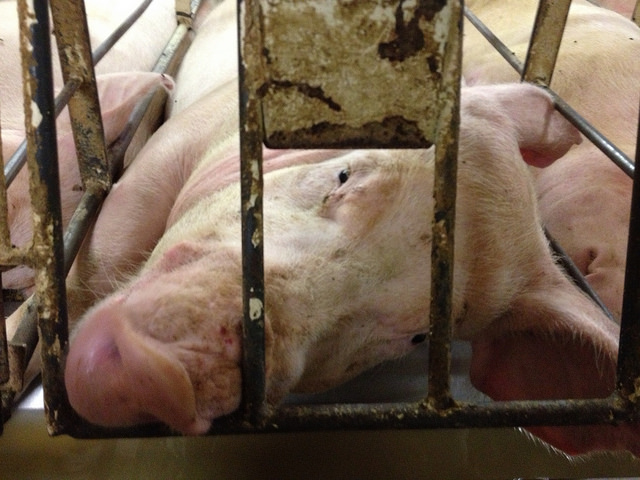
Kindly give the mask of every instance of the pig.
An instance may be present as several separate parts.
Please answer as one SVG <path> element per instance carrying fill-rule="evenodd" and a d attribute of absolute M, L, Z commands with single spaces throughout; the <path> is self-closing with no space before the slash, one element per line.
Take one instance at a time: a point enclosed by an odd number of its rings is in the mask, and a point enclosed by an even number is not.
<path fill-rule="evenodd" d="M 198 10 L 194 25 L 195 36 L 191 45 L 184 57 L 176 76 L 176 87 L 171 96 L 171 101 L 167 102 L 166 116 L 170 117 L 179 113 L 211 92 L 236 79 L 238 70 L 237 60 L 238 52 L 237 45 L 236 2 L 232 0 L 225 0 L 215 5 L 209 0 Z"/>
<path fill-rule="evenodd" d="M 115 141 L 124 129 L 133 109 L 142 98 L 156 88 L 163 88 L 169 91 L 173 86 L 173 79 L 162 74 L 149 72 L 103 74 L 97 77 L 97 83 L 101 105 L 106 144 L 109 145 Z M 84 192 L 78 168 L 75 146 L 68 114 L 64 111 L 57 123 L 58 145 L 58 156 L 61 184 L 61 204 L 63 228 L 67 225 Z M 12 244 L 23 247 L 31 238 L 32 232 L 31 207 L 28 191 L 28 177 L 26 167 L 18 175 L 7 191 L 8 199 L 8 221 Z M 27 294 L 33 290 L 34 284 L 33 271 L 23 265 L 3 273 L 3 288 L 20 290 Z M 24 138 L 24 131 L 4 130 L 3 153 L 14 151 Z"/>
<path fill-rule="evenodd" d="M 574 262 L 615 318 L 619 319 L 621 314 L 632 181 L 590 142 L 582 142 L 548 168 L 540 170 L 532 167 L 542 222 Z M 583 0 L 576 0 L 572 2 L 551 85 L 556 92 L 632 159 L 635 152 L 640 91 L 637 80 L 640 76 L 640 28 L 629 20 L 614 12 L 591 4 Z M 538 1 L 533 0 L 470 0 L 465 4 L 502 39 L 520 58 L 524 59 Z M 468 84 L 477 85 L 517 80 L 517 73 L 489 46 L 472 25 L 466 24 L 463 50 L 463 73 Z"/>
<path fill-rule="evenodd" d="M 156 86 L 162 86 L 168 91 L 173 88 L 173 80 L 156 73 L 144 73 L 152 68 L 161 53 L 176 25 L 174 2 L 170 0 L 154 0 L 141 17 L 105 56 L 96 68 L 107 145 L 113 142 L 122 131 L 135 104 Z M 25 137 L 17 7 L 15 0 L 0 1 L 0 30 L 2 34 L 0 45 L 0 110 L 2 130 L 2 153 L 5 161 L 13 154 Z M 66 225 L 82 194 L 79 174 L 76 163 L 76 154 L 68 116 L 64 112 L 57 124 L 63 218 L 63 224 Z M 127 1 L 110 2 L 107 8 L 104 3 L 90 0 L 85 5 L 87 13 L 92 45 L 96 47 L 105 40 L 136 7 Z M 31 236 L 30 210 L 27 174 L 23 171 L 8 191 L 10 239 L 16 245 L 23 245 Z M 33 272 L 26 267 L 20 267 L 3 274 L 3 287 L 20 290 L 27 294 L 34 288 Z M 150 119 L 145 119 L 139 134 L 127 153 L 127 163 L 155 127 Z M 54 42 L 52 38 L 53 53 L 54 87 L 56 94 L 62 87 L 62 78 Z"/>
<path fill-rule="evenodd" d="M 207 433 L 213 419 L 238 409 L 241 393 L 241 275 L 237 136 L 231 128 L 212 149 L 203 148 L 201 160 L 156 148 L 155 163 L 136 162 L 114 189 L 118 202 L 107 202 L 88 246 L 94 250 L 85 256 L 103 269 L 83 278 L 82 268 L 75 264 L 77 288 L 118 288 L 90 308 L 74 328 L 65 367 L 65 383 L 71 404 L 87 421 L 110 427 L 136 425 L 159 421 L 184 434 Z M 266 373 L 268 404 L 277 405 L 288 392 L 320 391 L 343 382 L 379 362 L 409 354 L 428 331 L 431 231 L 427 219 L 432 209 L 432 150 L 265 151 L 264 208 Z M 462 95 L 453 302 L 454 336 L 473 342 L 472 377 L 490 392 L 506 383 L 517 394 L 528 395 L 531 382 L 537 389 L 544 371 L 551 378 L 538 395 L 548 398 L 605 396 L 613 389 L 618 326 L 573 286 L 551 257 L 536 208 L 535 192 L 523 159 L 541 166 L 563 155 L 581 136 L 553 110 L 551 99 L 539 88 L 522 84 L 463 88 Z M 555 445 L 573 453 L 602 447 L 599 438 L 565 429 L 548 437 Z M 105 254 L 96 249 L 123 235 L 135 239 L 144 248 L 157 243 L 138 271 L 131 270 L 131 258 L 142 256 L 137 245 L 115 245 Z M 163 182 L 156 186 L 153 180 L 133 188 L 137 166 L 152 175 L 164 167 Z M 154 217 L 139 213 L 124 226 L 121 219 L 153 200 Z M 166 129 L 201 105 L 200 101 L 167 121 Z M 608 447 L 624 435 L 620 427 L 603 442 Z M 632 430 L 622 448 L 636 448 Z M 125 275 L 118 272 L 120 264 L 130 266 Z M 140 155 L 155 146 L 152 138 Z M 498 361 L 510 356 L 508 366 Z"/>
<path fill-rule="evenodd" d="M 96 74 L 151 70 L 162 52 L 176 26 L 175 4 L 173 0 L 154 0 L 142 15 L 96 66 Z M 0 1 L 0 30 L 2 34 L 0 45 L 0 100 L 2 125 L 2 129 L 24 129 L 24 121 L 22 99 L 22 82 L 19 52 L 19 39 L 17 5 L 14 0 Z M 86 0 L 85 5 L 92 49 L 98 47 L 122 22 L 137 6 L 126 0 L 119 0 L 107 3 L 96 0 Z M 52 38 L 52 52 L 55 92 L 59 92 L 62 86 L 62 77 L 54 39 Z"/>
<path fill-rule="evenodd" d="M 602 0 L 595 2 L 591 2 L 602 7 L 607 8 L 616 12 L 626 17 L 627 18 L 632 19 L 636 6 L 637 0 Z"/>

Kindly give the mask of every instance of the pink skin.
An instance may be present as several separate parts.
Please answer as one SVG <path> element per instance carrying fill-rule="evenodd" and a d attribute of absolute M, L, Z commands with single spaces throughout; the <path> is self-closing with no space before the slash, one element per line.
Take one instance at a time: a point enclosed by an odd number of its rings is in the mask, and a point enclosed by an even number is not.
<path fill-rule="evenodd" d="M 408 353 L 414 348 L 413 339 L 427 330 L 430 250 L 430 223 L 418 221 L 431 210 L 432 165 L 425 151 L 319 151 L 296 166 L 294 152 L 268 153 L 273 170 L 265 175 L 265 236 L 267 395 L 273 405 L 290 391 L 320 391 L 342 382 L 376 363 Z M 539 225 L 534 191 L 519 151 L 538 164 L 564 154 L 581 137 L 553 110 L 549 97 L 533 86 L 472 87 L 463 91 L 454 299 L 455 334 L 474 343 L 473 378 L 490 393 L 508 384 L 530 399 L 540 387 L 534 379 L 521 379 L 520 368 L 528 367 L 536 375 L 547 371 L 559 381 L 546 383 L 545 396 L 602 396 L 611 391 L 618 327 L 577 291 L 555 265 Z M 182 183 L 199 187 L 172 193 L 178 212 L 158 212 L 171 221 L 143 268 L 119 289 L 92 308 L 79 323 L 72 339 L 64 373 L 70 402 L 89 421 L 108 426 L 127 426 L 159 420 L 186 434 L 206 433 L 212 419 L 235 410 L 240 402 L 240 290 L 239 201 L 237 184 L 213 179 L 209 194 L 204 188 L 210 163 L 227 170 L 232 160 L 217 161 L 209 151 L 185 181 L 185 159 L 167 158 L 164 165 L 183 177 Z M 571 453 L 600 447 L 599 443 L 576 443 L 566 428 L 548 439 Z M 509 348 L 531 337 L 540 348 Z M 126 202 L 105 211 L 116 225 L 115 208 L 128 213 Z M 137 161 L 135 166 L 155 171 L 159 166 Z M 129 203 L 139 201 L 133 189 Z M 145 232 L 149 227 L 128 221 Z M 167 186 L 159 186 L 159 199 Z M 509 364 L 498 361 L 509 356 Z"/>
<path fill-rule="evenodd" d="M 636 0 L 599 0 L 595 3 L 603 7 L 612 10 L 622 15 L 627 18 L 631 18 L 635 8 L 636 4 Z"/>
<path fill-rule="evenodd" d="M 616 318 L 620 318 L 631 192 L 631 180 L 590 142 L 584 141 L 548 168 L 534 171 L 540 212 L 543 223 L 574 261 Z M 634 154 L 640 96 L 637 81 L 640 76 L 640 28 L 616 13 L 581 0 L 572 3 L 551 87 L 632 159 Z M 524 58 L 537 3 L 533 0 L 470 0 L 467 4 L 520 58 Z M 517 80 L 517 75 L 477 32 L 471 25 L 465 25 L 465 35 L 463 71 L 468 84 L 490 84 Z"/>
<path fill-rule="evenodd" d="M 103 74 L 121 72 L 150 71 L 167 43 L 176 26 L 175 5 L 174 0 L 154 0 L 140 18 L 104 57 L 96 67 L 96 74 Z M 0 30 L 2 37 L 0 44 L 0 97 L 2 128 L 22 130 L 24 126 L 22 99 L 22 78 L 19 51 L 19 39 L 16 2 L 12 0 L 2 0 L 0 4 Z M 118 0 L 107 2 L 100 0 L 87 0 L 85 4 L 92 48 L 99 46 L 128 15 L 137 7 L 137 3 L 126 0 Z M 52 36 L 54 80 L 56 93 L 61 89 L 62 81 L 57 53 L 55 49 L 55 41 Z"/>
<path fill-rule="evenodd" d="M 140 73 L 101 75 L 98 79 L 99 96 L 101 101 L 106 144 L 111 144 L 123 130 L 136 103 L 155 88 L 160 87 L 170 90 L 173 86 L 173 80 L 160 74 L 138 72 Z M 83 193 L 82 184 L 77 166 L 76 153 L 68 115 L 64 111 L 57 123 L 59 164 L 61 183 L 61 204 L 63 216 L 63 228 L 66 226 Z M 16 178 L 8 190 L 8 219 L 12 244 L 23 245 L 30 239 L 32 230 L 30 200 L 28 194 L 28 180 L 26 168 Z M 3 287 L 28 291 L 33 287 L 33 272 L 25 267 L 19 267 L 3 274 Z M 8 131 L 3 143 L 3 155 L 7 158 L 18 146 L 24 137 L 22 132 Z"/>
<path fill-rule="evenodd" d="M 237 81 L 237 54 L 236 2 L 232 0 L 225 0 L 214 6 L 213 0 L 205 1 L 199 11 L 194 24 L 195 37 L 181 64 L 176 77 L 177 86 L 171 101 L 167 103 L 167 117 L 175 115 L 201 99 L 210 92 L 217 89 L 231 81 Z M 210 61 L 213 57 L 217 61 Z"/>
<path fill-rule="evenodd" d="M 161 78 L 158 74 L 144 73 L 152 68 L 176 26 L 174 0 L 154 0 L 141 17 L 104 57 L 95 69 L 98 76 L 98 85 L 107 144 L 112 143 L 122 130 L 135 103 L 154 87 L 162 85 L 168 90 L 173 89 L 173 81 L 168 78 Z M 2 37 L 0 44 L 0 114 L 2 130 L 2 154 L 6 162 L 24 139 L 24 125 L 21 62 L 19 52 L 19 39 L 16 1 L 11 0 L 0 1 L 0 30 Z M 61 178 L 63 220 L 65 225 L 82 195 L 80 178 L 75 163 L 76 154 L 67 113 L 63 113 L 57 123 L 58 143 Z M 87 0 L 85 4 L 90 33 L 90 40 L 94 48 L 104 41 L 137 6 L 128 0 L 117 0 L 110 2 Z M 23 245 L 31 235 L 31 222 L 26 172 L 22 172 L 9 190 L 9 221 L 12 242 L 17 245 Z M 33 286 L 33 274 L 28 268 L 20 267 L 2 275 L 4 288 L 22 289 L 27 293 Z M 56 93 L 61 89 L 62 82 L 55 42 L 52 36 L 54 81 Z M 145 141 L 151 132 L 145 124 L 141 130 L 149 130 L 136 137 L 135 142 Z M 132 144 L 127 154 L 129 158 L 139 146 Z M 122 72 L 112 77 L 113 72 Z"/>

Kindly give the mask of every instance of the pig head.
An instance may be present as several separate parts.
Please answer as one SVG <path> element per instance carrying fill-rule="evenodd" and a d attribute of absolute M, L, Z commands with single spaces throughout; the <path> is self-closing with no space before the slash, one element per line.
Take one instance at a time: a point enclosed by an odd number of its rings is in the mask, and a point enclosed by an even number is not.
<path fill-rule="evenodd" d="M 433 166 L 430 151 L 365 151 L 321 152 L 297 165 L 293 152 L 269 152 L 265 178 L 265 207 L 266 357 L 268 402 L 276 405 L 289 391 L 319 391 L 341 383 L 378 362 L 405 355 L 424 339 L 428 330 Z M 494 396 L 592 397 L 606 395 L 612 390 L 618 327 L 586 299 L 556 267 L 539 224 L 534 191 L 521 153 L 534 164 L 546 164 L 565 153 L 580 135 L 554 111 L 549 97 L 536 87 L 521 85 L 464 88 L 462 96 L 453 310 L 455 336 L 474 342 L 473 377 L 478 386 Z M 203 187 L 180 191 L 163 236 L 138 274 L 88 311 L 75 330 L 66 362 L 65 381 L 71 405 L 88 420 L 106 426 L 125 426 L 160 421 L 185 434 L 207 433 L 212 419 L 238 409 L 241 392 L 241 262 L 239 234 L 239 188 L 236 182 L 213 181 L 208 192 Z M 222 161 L 206 158 L 185 183 L 200 186 L 212 179 L 207 162 L 223 170 L 237 163 L 237 153 Z M 571 433 L 552 439 L 559 447 L 575 452 L 593 448 L 594 444 L 574 445 Z M 528 376 L 520 375 L 519 368 L 529 365 Z M 554 381 L 542 382 L 542 371 Z M 510 349 L 511 338 L 521 347 Z"/>

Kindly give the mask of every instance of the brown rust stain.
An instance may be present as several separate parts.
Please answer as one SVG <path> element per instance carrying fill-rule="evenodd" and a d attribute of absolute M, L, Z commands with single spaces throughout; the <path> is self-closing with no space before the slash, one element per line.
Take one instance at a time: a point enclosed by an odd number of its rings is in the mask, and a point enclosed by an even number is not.
<path fill-rule="evenodd" d="M 372 121 L 356 127 L 344 124 L 338 124 L 327 122 L 319 122 L 308 128 L 304 128 L 293 131 L 272 131 L 265 142 L 268 147 L 275 148 L 286 146 L 293 148 L 303 148 L 307 147 L 323 148 L 329 146 L 340 148 L 366 148 L 370 143 L 371 139 L 376 139 L 376 144 L 383 148 L 428 148 L 432 143 L 426 138 L 416 122 L 409 120 L 397 115 L 386 117 L 380 121 Z"/>
<path fill-rule="evenodd" d="M 431 22 L 437 13 L 442 10 L 446 4 L 446 0 L 420 0 L 409 21 L 405 21 L 403 8 L 404 0 L 399 1 L 395 14 L 395 32 L 396 38 L 388 42 L 383 42 L 378 45 L 378 53 L 381 58 L 401 62 L 407 58 L 415 55 L 425 48 L 425 41 L 424 34 L 420 26 L 420 21 L 424 18 L 427 22 Z"/>

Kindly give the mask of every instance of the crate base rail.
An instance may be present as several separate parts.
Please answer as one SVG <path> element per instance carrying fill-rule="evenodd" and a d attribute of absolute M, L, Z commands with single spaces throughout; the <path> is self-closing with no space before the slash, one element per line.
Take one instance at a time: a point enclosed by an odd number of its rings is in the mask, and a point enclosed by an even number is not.
<path fill-rule="evenodd" d="M 429 429 L 496 428 L 544 426 L 578 426 L 605 424 L 616 425 L 629 420 L 640 420 L 640 413 L 625 407 L 625 401 L 615 393 L 604 399 L 566 400 L 499 401 L 482 404 L 459 402 L 447 409 L 435 409 L 426 401 L 407 403 L 369 403 L 284 405 L 274 409 L 271 415 L 266 415 L 257 423 L 247 422 L 241 410 L 213 421 L 209 434 L 239 434 L 349 430 Z M 166 426 L 158 424 L 126 428 L 108 428 L 92 425 L 84 421 L 80 421 L 67 429 L 64 433 L 77 439 L 102 438 L 129 438 L 182 436 Z"/>

